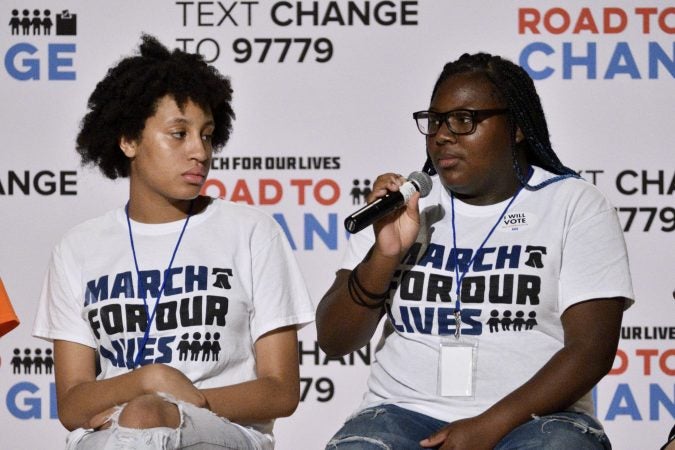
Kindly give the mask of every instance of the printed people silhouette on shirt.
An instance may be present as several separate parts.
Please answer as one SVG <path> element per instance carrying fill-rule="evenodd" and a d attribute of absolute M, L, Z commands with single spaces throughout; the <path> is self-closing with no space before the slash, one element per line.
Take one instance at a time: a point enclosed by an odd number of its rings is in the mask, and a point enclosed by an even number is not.
<path fill-rule="evenodd" d="M 535 318 L 536 317 L 536 313 L 537 312 L 533 311 L 529 313 L 529 320 L 528 318 L 525 324 L 526 325 L 525 329 L 528 330 L 533 329 L 536 324 L 537 326 L 537 322 Z"/>
<path fill-rule="evenodd" d="M 209 332 L 205 333 L 205 340 L 202 346 L 202 356 L 201 360 L 204 361 L 208 361 L 210 360 L 211 350 L 212 344 L 210 340 L 211 339 L 211 335 Z"/>
<path fill-rule="evenodd" d="M 513 321 L 513 327 L 514 331 L 521 331 L 524 324 L 525 324 L 524 313 L 523 311 L 517 311 L 516 313 L 516 317 Z"/>
<path fill-rule="evenodd" d="M 198 361 L 199 354 L 202 348 L 202 345 L 200 341 L 201 337 L 201 333 L 195 332 L 193 335 L 193 340 L 190 344 L 190 361 Z"/>
<path fill-rule="evenodd" d="M 190 348 L 190 344 L 188 340 L 189 336 L 189 333 L 185 333 L 181 336 L 181 340 L 177 347 L 178 352 L 179 350 L 179 360 L 182 361 L 187 360 L 188 356 L 188 352 Z"/>
<path fill-rule="evenodd" d="M 492 310 L 490 314 L 490 319 L 486 322 L 489 326 L 489 331 L 492 332 L 497 332 L 499 331 L 499 327 L 500 321 L 498 317 L 499 313 L 497 310 Z"/>
<path fill-rule="evenodd" d="M 221 350 L 221 346 L 219 342 L 220 337 L 220 333 L 219 332 L 215 332 L 213 338 L 214 336 L 214 340 L 211 346 L 211 352 L 213 361 L 218 361 L 219 358 L 219 354 Z"/>
<path fill-rule="evenodd" d="M 502 331 L 509 331 L 520 332 L 524 330 L 532 330 L 537 324 L 535 311 L 531 311 L 529 314 L 529 319 L 525 320 L 525 311 L 515 311 L 515 318 L 511 319 L 513 312 L 508 310 L 504 311 L 501 318 L 499 318 L 499 311 L 495 309 L 490 312 L 490 317 L 486 323 L 488 326 L 491 333 L 499 332 L 500 325 Z"/>
<path fill-rule="evenodd" d="M 204 337 L 205 341 L 201 343 L 201 333 L 196 332 L 192 335 L 193 341 L 189 342 L 189 333 L 185 333 L 181 336 L 181 340 L 177 346 L 180 361 L 187 361 L 189 356 L 190 361 L 218 361 L 221 348 L 219 341 L 220 337 L 220 333 L 216 331 L 213 335 L 213 342 L 211 339 L 211 332 L 206 332 Z"/>
<path fill-rule="evenodd" d="M 501 319 L 502 330 L 505 331 L 510 331 L 510 326 L 512 322 L 511 315 L 511 311 L 506 310 L 508 311 L 504 311 L 502 321 Z"/>

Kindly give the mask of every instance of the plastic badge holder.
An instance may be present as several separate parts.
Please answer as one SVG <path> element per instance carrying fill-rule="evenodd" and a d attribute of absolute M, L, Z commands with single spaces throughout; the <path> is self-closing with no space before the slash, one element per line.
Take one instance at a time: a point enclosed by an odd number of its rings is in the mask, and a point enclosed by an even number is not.
<path fill-rule="evenodd" d="M 477 359 L 478 342 L 468 342 L 464 340 L 452 340 L 443 341 L 440 345 L 440 355 L 438 381 L 438 395 L 445 397 L 452 397 L 473 398 L 475 394 L 475 379 Z"/>

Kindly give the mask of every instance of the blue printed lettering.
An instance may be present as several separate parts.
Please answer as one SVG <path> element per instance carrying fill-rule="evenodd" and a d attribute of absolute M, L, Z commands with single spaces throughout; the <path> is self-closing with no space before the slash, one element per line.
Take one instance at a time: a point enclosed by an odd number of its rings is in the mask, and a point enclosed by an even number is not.
<path fill-rule="evenodd" d="M 606 420 L 615 420 L 617 415 L 628 415 L 634 420 L 642 420 L 642 417 L 637 406 L 637 404 L 628 384 L 622 383 L 617 386 L 616 391 L 612 399 L 606 416 Z"/>
<path fill-rule="evenodd" d="M 49 80 L 76 80 L 76 72 L 72 71 L 61 71 L 60 68 L 65 67 L 73 67 L 73 62 L 72 58 L 62 58 L 58 56 L 62 53 L 75 53 L 76 48 L 75 44 L 49 44 L 48 48 L 49 64 Z"/>
<path fill-rule="evenodd" d="M 8 390 L 6 400 L 6 405 L 9 412 L 15 417 L 22 420 L 35 419 L 42 419 L 42 400 L 40 396 L 31 396 L 25 394 L 39 394 L 40 388 L 35 384 L 28 382 L 21 382 L 14 385 Z M 51 382 L 49 386 L 49 419 L 58 419 L 55 383 Z"/>
<path fill-rule="evenodd" d="M 633 79 L 640 79 L 640 74 L 638 68 L 627 42 L 619 42 L 617 45 L 609 63 L 604 79 L 613 79 L 618 74 L 628 74 Z"/>
<path fill-rule="evenodd" d="M 128 271 L 116 275 L 110 295 L 111 298 L 120 298 L 122 295 L 126 298 L 134 298 L 134 293 L 132 273 Z M 100 298 L 103 300 L 104 298 Z"/>
<path fill-rule="evenodd" d="M 15 60 L 20 53 L 25 53 L 32 55 L 38 51 L 36 47 L 27 43 L 19 43 L 9 48 L 9 49 L 4 58 L 5 67 L 10 76 L 18 80 L 24 81 L 29 80 L 39 80 L 40 76 L 39 71 L 39 59 L 35 58 L 25 58 L 21 60 L 24 71 L 17 67 Z"/>

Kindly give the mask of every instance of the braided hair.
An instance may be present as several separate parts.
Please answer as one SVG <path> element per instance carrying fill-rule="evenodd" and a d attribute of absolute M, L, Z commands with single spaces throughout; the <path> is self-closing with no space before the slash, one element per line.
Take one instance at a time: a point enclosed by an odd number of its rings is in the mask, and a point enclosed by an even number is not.
<path fill-rule="evenodd" d="M 158 102 L 165 96 L 171 95 L 181 111 L 189 99 L 204 110 L 212 113 L 215 126 L 211 141 L 215 152 L 219 150 L 229 141 L 234 113 L 231 106 L 232 92 L 230 81 L 215 69 L 205 63 L 202 56 L 177 50 L 170 51 L 152 36 L 143 35 L 138 55 L 127 57 L 118 62 L 97 85 L 88 101 L 88 111 L 82 120 L 76 142 L 76 148 L 81 157 L 82 164 L 96 165 L 109 179 L 129 176 L 130 165 L 129 160 L 119 148 L 119 139 L 123 137 L 133 140 L 140 139 L 147 119 L 155 114 Z"/>
<path fill-rule="evenodd" d="M 551 146 L 547 124 L 540 100 L 532 79 L 523 68 L 506 59 L 485 53 L 469 54 L 464 53 L 458 60 L 446 64 L 433 89 L 432 100 L 443 82 L 452 76 L 463 73 L 475 73 L 484 75 L 495 87 L 500 96 L 506 101 L 509 112 L 508 119 L 511 124 L 511 147 L 513 151 L 513 168 L 521 184 L 528 190 L 537 190 L 560 179 L 579 176 L 574 170 L 563 165 Z M 529 185 L 523 174 L 516 157 L 516 150 L 520 145 L 523 149 L 529 163 L 543 168 L 557 175 L 535 186 Z M 423 170 L 431 175 L 436 173 L 430 158 L 427 157 Z M 516 130 L 517 126 L 526 137 L 521 144 L 516 143 Z"/>

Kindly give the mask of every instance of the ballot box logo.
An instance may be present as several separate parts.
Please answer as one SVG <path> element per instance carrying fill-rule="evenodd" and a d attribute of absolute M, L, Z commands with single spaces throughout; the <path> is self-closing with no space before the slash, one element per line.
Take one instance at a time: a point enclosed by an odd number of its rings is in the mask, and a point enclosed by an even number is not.
<path fill-rule="evenodd" d="M 9 22 L 8 23 L 10 30 L 12 36 L 49 36 L 53 35 L 62 36 L 73 36 L 77 34 L 77 15 L 66 9 L 56 13 L 49 9 L 30 9 L 26 8 L 21 10 L 12 8 Z"/>
<path fill-rule="evenodd" d="M 56 15 L 56 34 L 66 36 L 73 36 L 77 34 L 77 15 L 72 13 L 68 10 L 63 10 L 61 13 Z"/>

